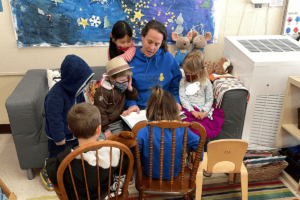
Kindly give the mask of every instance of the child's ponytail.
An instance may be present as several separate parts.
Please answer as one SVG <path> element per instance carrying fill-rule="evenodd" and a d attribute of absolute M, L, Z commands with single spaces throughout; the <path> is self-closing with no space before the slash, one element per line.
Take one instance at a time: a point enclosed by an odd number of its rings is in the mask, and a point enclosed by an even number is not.
<path fill-rule="evenodd" d="M 118 56 L 118 54 L 117 45 L 113 42 L 113 38 L 111 35 L 110 39 L 109 48 L 109 55 L 110 59 L 112 59 Z"/>
<path fill-rule="evenodd" d="M 163 120 L 180 120 L 178 106 L 177 108 L 177 103 L 174 97 L 171 93 L 168 92 L 163 90 L 160 86 L 157 86 L 152 88 L 152 93 L 148 101 L 148 104 L 146 110 L 146 116 L 148 120 L 160 121 Z"/>

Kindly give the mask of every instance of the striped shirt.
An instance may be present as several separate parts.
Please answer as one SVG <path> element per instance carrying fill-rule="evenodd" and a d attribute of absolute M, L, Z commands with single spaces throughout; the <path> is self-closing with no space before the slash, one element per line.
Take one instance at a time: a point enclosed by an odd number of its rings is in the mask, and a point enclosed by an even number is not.
<path fill-rule="evenodd" d="M 127 62 L 131 62 L 131 61 L 133 58 L 135 54 L 136 50 L 136 45 L 133 43 L 131 47 L 125 52 L 122 54 L 116 57 L 121 57 Z M 108 51 L 108 60 L 111 60 L 109 53 L 109 48 Z"/>

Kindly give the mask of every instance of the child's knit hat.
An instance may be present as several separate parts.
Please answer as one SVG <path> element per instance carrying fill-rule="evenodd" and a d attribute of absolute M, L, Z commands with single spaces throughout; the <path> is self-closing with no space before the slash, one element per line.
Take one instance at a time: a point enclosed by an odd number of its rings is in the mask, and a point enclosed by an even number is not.
<path fill-rule="evenodd" d="M 133 68 L 134 67 L 130 67 L 126 61 L 121 57 L 116 57 L 112 59 L 107 63 L 106 68 L 108 76 L 111 76 L 123 71 Z"/>

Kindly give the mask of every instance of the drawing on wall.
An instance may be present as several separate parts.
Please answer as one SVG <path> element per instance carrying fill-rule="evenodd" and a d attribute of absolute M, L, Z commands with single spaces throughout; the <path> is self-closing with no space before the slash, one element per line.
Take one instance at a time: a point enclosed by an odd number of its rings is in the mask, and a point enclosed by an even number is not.
<path fill-rule="evenodd" d="M 217 42 L 218 33 L 221 14 L 222 0 L 10 0 L 11 9 L 17 42 L 19 48 L 23 47 L 40 46 L 48 47 L 53 46 L 65 47 L 72 46 L 107 46 L 110 38 L 111 29 L 115 22 L 122 20 L 126 21 L 131 26 L 134 36 L 133 40 L 137 43 L 141 41 L 141 31 L 147 22 L 153 19 L 160 21 L 166 26 L 168 33 L 167 43 L 174 43 L 171 38 L 171 34 L 174 30 L 179 34 L 185 35 L 192 29 L 198 31 L 199 35 L 209 31 L 213 37 L 208 43 Z"/>
<path fill-rule="evenodd" d="M 0 1 L 0 12 L 3 12 L 3 9 L 1 0 Z"/>
<path fill-rule="evenodd" d="M 296 38 L 299 36 L 300 22 L 299 24 L 300 18 L 300 0 L 289 0 L 286 12 L 286 16 L 284 20 L 283 33 L 283 35 L 288 35 L 294 38 Z"/>

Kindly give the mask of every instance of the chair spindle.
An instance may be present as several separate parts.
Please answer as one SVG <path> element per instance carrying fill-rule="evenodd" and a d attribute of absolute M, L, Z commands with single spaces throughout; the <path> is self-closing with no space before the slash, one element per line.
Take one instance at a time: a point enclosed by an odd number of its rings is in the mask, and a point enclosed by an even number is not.
<path fill-rule="evenodd" d="M 185 127 L 185 129 L 183 141 L 183 149 L 182 156 L 181 171 L 181 189 L 183 189 L 184 176 L 185 168 L 186 153 L 187 141 L 187 128 L 189 127 Z"/>
<path fill-rule="evenodd" d="M 142 181 L 142 172 L 141 163 L 140 156 L 139 147 L 138 145 L 134 147 L 135 149 L 135 157 L 137 169 L 137 174 L 138 180 L 141 185 Z"/>
<path fill-rule="evenodd" d="M 98 200 L 101 200 L 100 185 L 100 180 L 99 165 L 99 159 L 98 152 L 98 148 L 96 148 L 96 157 L 97 171 L 98 186 Z"/>
<path fill-rule="evenodd" d="M 152 172 L 153 156 L 153 126 L 150 126 L 150 143 L 149 147 L 150 145 L 149 150 L 149 186 L 151 189 L 152 179 Z"/>
<path fill-rule="evenodd" d="M 81 152 L 81 159 L 83 171 L 84 173 L 85 183 L 87 194 L 88 200 L 90 200 L 90 197 L 88 187 L 87 181 L 85 168 L 83 155 Z"/>
<path fill-rule="evenodd" d="M 73 186 L 77 200 L 79 200 L 77 191 L 75 183 L 73 176 L 72 169 L 71 170 L 71 165 L 69 164 L 68 166 L 70 173 L 73 185 Z"/>
<path fill-rule="evenodd" d="M 121 159 L 120 166 L 119 175 L 118 184 L 116 192 L 116 200 L 117 200 L 119 195 L 118 195 L 120 183 L 121 176 L 121 172 L 122 168 L 123 158 L 124 153 L 122 150 Z M 127 176 L 126 178 L 128 178 Z"/>
<path fill-rule="evenodd" d="M 162 128 L 161 134 L 161 138 L 160 153 L 160 171 L 159 175 L 160 189 L 162 189 L 163 175 L 163 159 L 164 155 L 163 157 L 164 151 L 164 128 Z"/>
<path fill-rule="evenodd" d="M 172 191 L 173 187 L 174 173 L 174 169 L 175 153 L 175 137 L 176 135 L 175 128 L 173 128 L 172 139 L 172 149 L 171 164 L 171 174 L 170 179 L 171 184 L 170 186 Z"/>
<path fill-rule="evenodd" d="M 111 171 L 112 157 L 112 147 L 110 147 L 110 163 L 109 174 L 109 178 L 108 193 L 108 200 L 110 200 L 110 192 L 111 178 Z"/>

